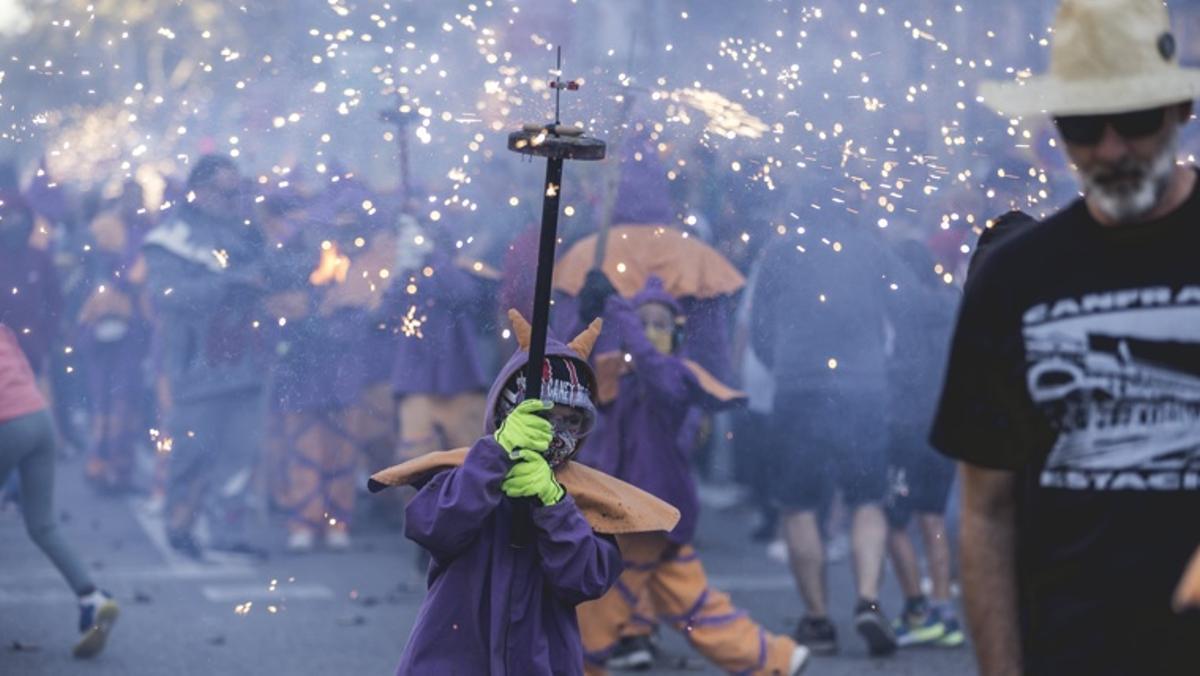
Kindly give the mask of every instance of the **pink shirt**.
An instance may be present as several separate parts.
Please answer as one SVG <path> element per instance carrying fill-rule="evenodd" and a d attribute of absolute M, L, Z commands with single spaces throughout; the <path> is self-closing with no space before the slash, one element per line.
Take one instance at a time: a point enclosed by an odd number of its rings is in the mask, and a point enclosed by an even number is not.
<path fill-rule="evenodd" d="M 32 370 L 13 333 L 7 326 L 0 324 L 0 423 L 46 409 L 46 403 L 37 387 Z"/>

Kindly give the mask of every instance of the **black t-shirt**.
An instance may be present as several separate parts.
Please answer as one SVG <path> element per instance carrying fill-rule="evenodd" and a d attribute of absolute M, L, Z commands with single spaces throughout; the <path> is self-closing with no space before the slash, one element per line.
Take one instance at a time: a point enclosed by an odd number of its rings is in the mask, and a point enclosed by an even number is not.
<path fill-rule="evenodd" d="M 933 444 L 947 455 L 978 466 L 1016 471 L 1018 481 L 1018 570 L 1022 632 L 1028 674 L 1200 674 L 1200 619 L 1172 614 L 1169 600 L 1192 552 L 1200 545 L 1200 188 L 1180 209 L 1157 222 L 1105 229 L 1092 218 L 1081 199 L 1050 219 L 1004 241 L 967 285 L 932 437 Z"/>

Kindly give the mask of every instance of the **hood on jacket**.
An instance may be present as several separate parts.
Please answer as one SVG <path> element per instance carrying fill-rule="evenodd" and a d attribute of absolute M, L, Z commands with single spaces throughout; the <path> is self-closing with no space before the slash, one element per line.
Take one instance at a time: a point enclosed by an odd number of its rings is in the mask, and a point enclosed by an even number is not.
<path fill-rule="evenodd" d="M 548 361 L 555 357 L 570 365 L 574 382 L 569 383 L 556 379 L 555 383 L 546 382 L 558 369 L 547 369 L 543 371 L 543 399 L 581 409 L 594 419 L 595 409 L 596 377 L 588 361 L 602 326 L 602 320 L 596 320 L 573 340 L 566 344 L 548 334 L 545 353 Z M 511 357 L 494 382 L 488 394 L 484 432 L 490 434 L 497 429 L 500 419 L 500 407 L 505 390 L 511 389 L 509 384 L 517 381 L 519 389 L 523 390 L 524 371 L 529 359 L 529 348 L 532 332 L 531 326 L 517 310 L 511 308 L 508 313 L 519 348 Z"/>
<path fill-rule="evenodd" d="M 635 309 L 651 303 L 656 303 L 667 307 L 677 318 L 684 315 L 682 308 L 676 299 L 666 289 L 662 279 L 656 275 L 652 275 L 647 278 L 644 288 L 631 298 L 631 304 Z"/>

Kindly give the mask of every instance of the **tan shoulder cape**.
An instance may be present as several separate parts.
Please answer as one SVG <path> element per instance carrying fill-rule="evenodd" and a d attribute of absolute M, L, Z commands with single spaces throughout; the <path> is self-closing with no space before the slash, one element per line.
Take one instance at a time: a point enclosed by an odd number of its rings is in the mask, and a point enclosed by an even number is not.
<path fill-rule="evenodd" d="M 645 532 L 668 531 L 674 528 L 680 518 L 679 510 L 662 500 L 632 485 L 576 462 L 568 462 L 555 470 L 556 478 L 571 496 L 593 529 L 603 534 L 620 535 Z M 461 448 L 454 450 L 430 453 L 398 465 L 379 471 L 372 476 L 368 485 L 371 492 L 378 492 L 388 487 L 412 484 L 431 473 L 463 465 L 469 449 Z"/>

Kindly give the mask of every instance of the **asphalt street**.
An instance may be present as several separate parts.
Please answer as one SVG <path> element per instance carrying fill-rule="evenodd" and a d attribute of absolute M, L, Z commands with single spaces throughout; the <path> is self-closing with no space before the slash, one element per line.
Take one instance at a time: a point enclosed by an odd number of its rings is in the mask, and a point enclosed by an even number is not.
<path fill-rule="evenodd" d="M 281 674 L 392 674 L 422 598 L 423 586 L 414 569 L 414 549 L 399 533 L 367 518 L 358 523 L 353 552 L 290 555 L 283 552 L 283 527 L 272 519 L 261 524 L 262 544 L 273 553 L 267 561 L 223 560 L 202 565 L 177 558 L 163 546 L 160 520 L 152 506 L 142 499 L 98 497 L 82 485 L 79 461 L 63 461 L 58 472 L 56 507 L 65 536 L 77 547 L 100 586 L 112 592 L 122 605 L 122 615 L 106 652 L 92 662 L 79 662 L 70 657 L 78 615 L 71 592 L 25 535 L 18 512 L 11 506 L 0 512 L 0 676 L 191 676 Z M 735 509 L 706 510 L 697 544 L 715 587 L 730 592 L 736 602 L 772 631 L 789 631 L 801 613 L 800 602 L 784 564 L 768 559 L 763 546 L 749 542 L 748 515 Z M 975 673 L 968 649 L 914 649 L 887 659 L 869 659 L 849 620 L 854 594 L 846 560 L 829 565 L 833 610 L 843 644 L 839 656 L 815 660 L 808 675 L 955 675 Z M 695 654 L 679 636 L 668 630 L 663 633 L 663 654 L 654 674 L 718 674 Z M 899 593 L 889 580 L 883 599 L 886 611 L 899 607 Z"/>

